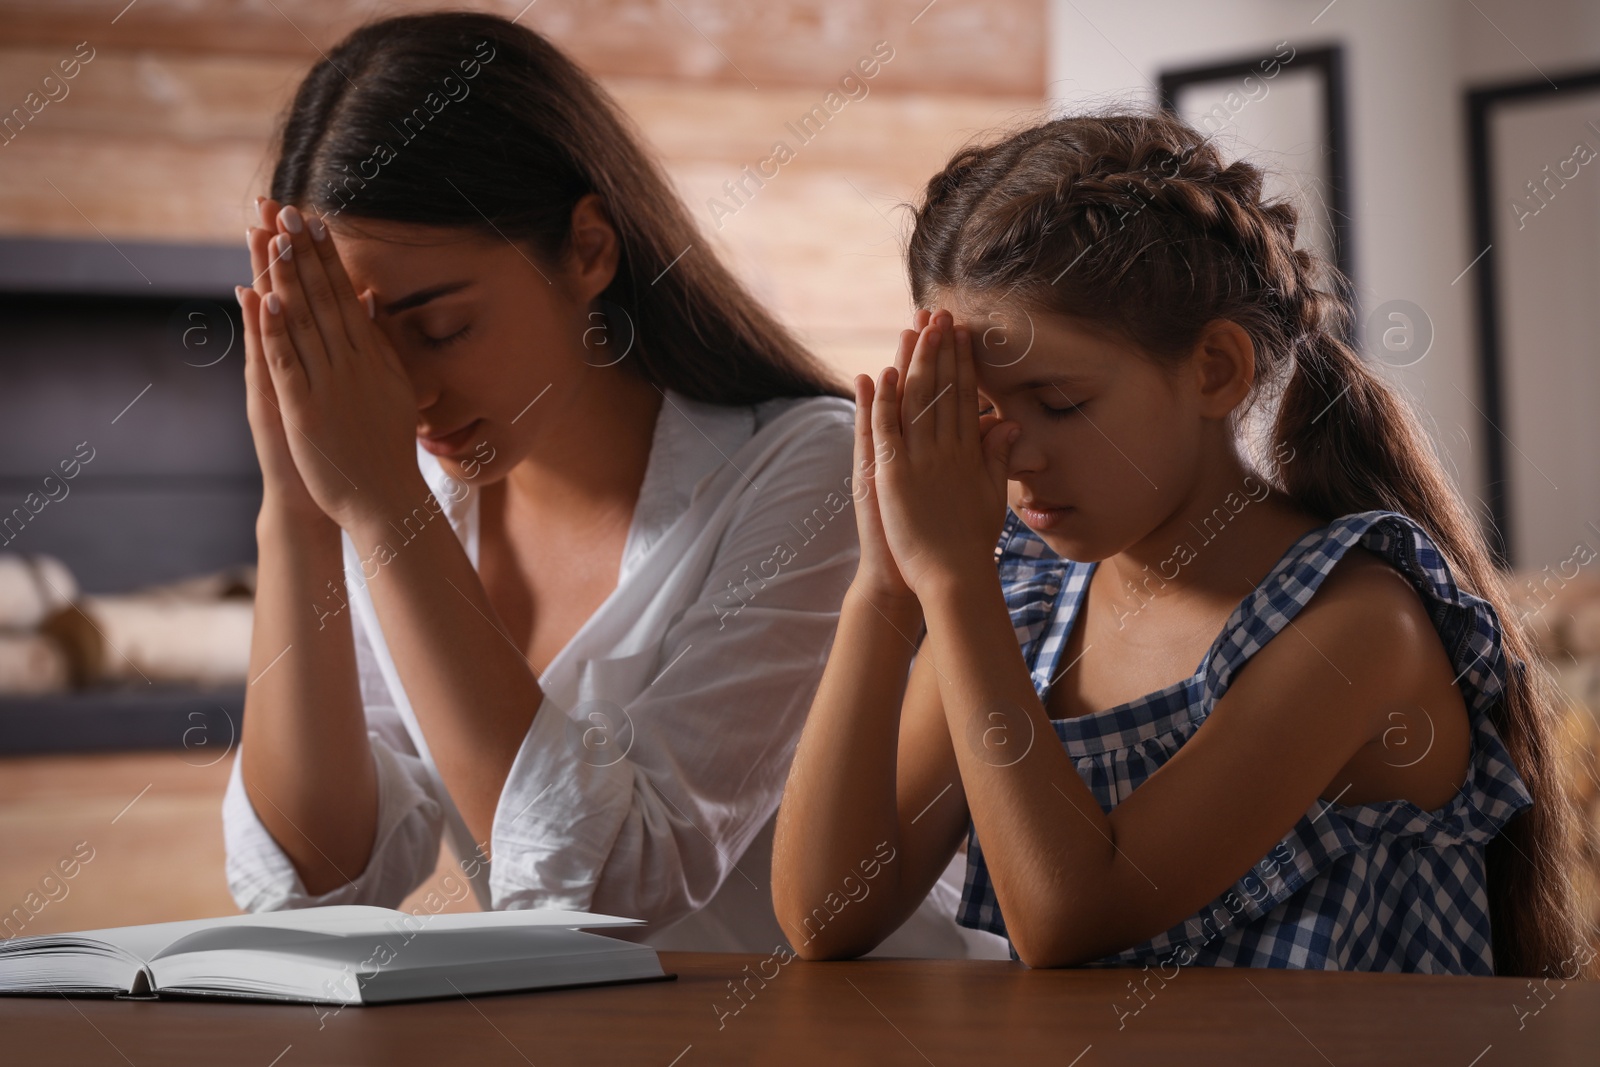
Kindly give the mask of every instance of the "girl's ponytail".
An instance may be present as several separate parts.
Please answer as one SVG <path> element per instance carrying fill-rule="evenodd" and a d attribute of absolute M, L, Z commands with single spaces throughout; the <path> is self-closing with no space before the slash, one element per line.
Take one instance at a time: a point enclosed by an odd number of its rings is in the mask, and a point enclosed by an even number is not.
<path fill-rule="evenodd" d="M 1393 510 L 1422 521 L 1453 560 L 1461 557 L 1477 534 L 1455 488 L 1448 481 L 1417 419 L 1379 372 L 1344 341 L 1352 315 L 1347 281 L 1322 258 L 1302 249 L 1292 251 L 1293 266 L 1280 297 L 1290 329 L 1291 360 L 1272 431 L 1273 454 L 1290 457 L 1270 473 L 1300 507 L 1326 519 L 1364 510 Z M 1321 288 L 1315 282 L 1318 271 L 1330 277 Z M 1279 238 L 1292 244 L 1292 235 Z"/>
<path fill-rule="evenodd" d="M 1307 286 L 1301 273 L 1299 317 L 1304 333 L 1296 345 L 1293 370 L 1279 405 L 1270 455 L 1289 457 L 1271 472 L 1279 485 L 1304 509 L 1328 518 L 1357 511 L 1388 509 L 1417 519 L 1445 555 L 1458 583 L 1491 603 L 1500 619 L 1508 668 L 1504 698 L 1489 714 L 1536 803 L 1513 819 L 1485 850 L 1496 973 L 1544 977 L 1571 977 L 1564 964 L 1576 961 L 1588 936 L 1569 875 L 1578 861 L 1577 836 L 1580 820 L 1571 783 L 1563 780 L 1557 738 L 1566 696 L 1538 654 L 1526 622 L 1516 613 L 1509 583 L 1496 566 L 1479 526 L 1446 476 L 1417 420 L 1378 371 L 1342 340 L 1349 322 L 1349 300 Z M 1303 272 L 1314 266 L 1306 252 L 1294 253 Z"/>
<path fill-rule="evenodd" d="M 1563 694 L 1535 647 L 1479 526 L 1435 454 L 1419 419 L 1382 375 L 1341 338 L 1352 336 L 1353 301 L 1348 280 L 1319 254 L 1294 247 L 1298 211 L 1290 201 L 1261 202 L 1264 172 L 1244 159 L 1226 163 L 1210 140 L 1177 117 L 1152 111 L 1068 117 L 1024 129 L 991 145 L 964 147 L 927 186 L 907 251 L 913 300 L 924 306 L 940 290 L 989 295 L 1114 329 L 1154 360 L 1169 363 L 1186 358 L 1207 323 L 1224 318 L 1243 326 L 1255 343 L 1257 388 L 1236 419 L 1265 399 L 1277 398 L 1263 474 L 1299 507 L 1326 520 L 1369 509 L 1401 512 L 1421 524 L 1444 554 L 1457 584 L 1491 604 L 1501 624 L 1509 672 L 1504 695 L 1489 713 L 1535 803 L 1513 818 L 1485 850 L 1496 973 L 1561 978 L 1593 937 L 1574 888 L 1578 817 L 1556 744 Z"/>

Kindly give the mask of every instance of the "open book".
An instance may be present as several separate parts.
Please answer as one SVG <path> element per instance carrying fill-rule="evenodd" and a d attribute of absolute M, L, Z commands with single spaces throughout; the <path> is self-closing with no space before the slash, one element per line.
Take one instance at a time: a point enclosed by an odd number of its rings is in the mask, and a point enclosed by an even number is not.
<path fill-rule="evenodd" d="M 365 905 L 338 905 L 23 937 L 0 942 L 0 993 L 49 993 L 216 996 L 347 1005 L 359 1005 L 457 995 L 669 978 L 652 947 L 587 932 L 583 928 L 632 926 L 642 920 L 579 912 L 542 909 L 421 915 Z"/>

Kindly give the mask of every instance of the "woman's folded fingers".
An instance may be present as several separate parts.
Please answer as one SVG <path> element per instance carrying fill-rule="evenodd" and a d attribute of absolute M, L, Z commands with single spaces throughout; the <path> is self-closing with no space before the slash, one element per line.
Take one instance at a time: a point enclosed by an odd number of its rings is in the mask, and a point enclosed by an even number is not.
<path fill-rule="evenodd" d="M 292 267 L 300 282 L 298 297 L 302 298 L 316 326 L 323 351 L 331 366 L 349 357 L 354 351 L 353 339 L 361 335 L 349 332 L 333 285 L 325 268 L 320 248 L 329 242 L 315 240 L 307 217 L 293 204 L 283 205 L 277 215 L 280 241 L 287 238 L 290 243 Z M 295 321 L 291 318 L 291 331 Z"/>
<path fill-rule="evenodd" d="M 276 201 L 269 198 L 258 198 L 256 206 L 260 226 L 247 228 L 247 244 L 250 250 L 252 267 L 252 288 L 263 297 L 270 290 L 269 263 L 273 253 L 267 246 L 276 230 L 276 218 L 279 207 Z"/>
<path fill-rule="evenodd" d="M 332 292 L 334 301 L 342 316 L 347 335 L 358 352 L 361 348 L 360 339 L 368 336 L 369 324 L 374 317 L 375 306 L 363 300 L 356 290 L 343 264 L 324 218 L 320 216 L 307 216 L 307 226 L 313 237 L 313 245 Z"/>
<path fill-rule="evenodd" d="M 330 363 L 316 318 L 303 290 L 290 236 L 280 231 L 268 241 L 270 291 L 264 299 L 267 315 L 263 320 L 263 338 L 269 338 L 269 324 L 275 322 L 278 330 L 292 347 L 308 381 L 313 385 L 328 373 Z M 269 341 L 267 347 L 269 358 L 274 354 Z"/>
<path fill-rule="evenodd" d="M 295 421 L 291 412 L 297 411 L 308 394 L 312 378 L 306 371 L 306 362 L 292 337 L 284 303 L 277 292 L 273 291 L 254 301 L 258 309 L 258 326 L 265 363 L 271 376 L 279 412 L 287 426 Z"/>

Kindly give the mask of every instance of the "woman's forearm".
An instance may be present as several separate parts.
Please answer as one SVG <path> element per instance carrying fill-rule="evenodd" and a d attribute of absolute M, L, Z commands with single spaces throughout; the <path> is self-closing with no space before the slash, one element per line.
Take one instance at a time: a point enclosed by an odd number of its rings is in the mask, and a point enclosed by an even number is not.
<path fill-rule="evenodd" d="M 882 889 L 828 919 L 825 932 L 807 923 L 830 896 L 842 896 L 841 880 L 853 874 L 860 878 L 859 864 L 873 860 L 884 842 L 897 853 L 901 849 L 896 784 L 897 746 L 908 668 L 922 624 L 921 610 L 914 600 L 873 599 L 854 584 L 845 596 L 831 652 L 792 763 L 775 830 L 773 873 L 774 904 L 781 924 L 801 955 L 813 958 L 866 952 L 880 940 L 884 909 L 892 907 L 901 864 L 888 863 L 875 887 Z"/>
<path fill-rule="evenodd" d="M 491 841 L 495 810 L 511 767 L 544 697 L 531 664 L 503 629 L 479 577 L 437 500 L 419 479 L 414 509 L 403 514 L 373 514 L 349 530 L 394 663 L 444 784 L 476 841 Z"/>
<path fill-rule="evenodd" d="M 369 862 L 377 822 L 377 783 L 359 688 L 349 610 L 341 609 L 345 600 L 340 532 L 331 522 L 287 513 L 267 502 L 257 519 L 258 575 L 242 741 L 242 778 L 256 815 L 293 862 L 309 894 L 319 895 L 356 878 Z"/>

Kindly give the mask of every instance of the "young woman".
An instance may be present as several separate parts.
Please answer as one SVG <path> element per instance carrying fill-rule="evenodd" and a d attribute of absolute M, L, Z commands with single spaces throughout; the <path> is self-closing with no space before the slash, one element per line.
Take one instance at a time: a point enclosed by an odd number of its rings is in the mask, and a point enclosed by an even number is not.
<path fill-rule="evenodd" d="M 645 918 L 644 938 L 660 946 L 769 952 L 780 939 L 768 886 L 771 816 L 859 553 L 850 506 L 852 419 L 849 397 L 701 244 L 686 211 L 609 97 L 545 39 L 502 18 L 456 13 L 388 19 L 355 31 L 306 76 L 285 121 L 270 191 L 248 236 L 256 280 L 239 294 L 246 328 L 248 415 L 266 485 L 258 521 L 259 581 L 247 714 L 224 808 L 230 889 L 247 911 L 345 902 L 396 906 L 435 870 L 442 828 L 449 831 L 463 876 L 446 878 L 446 896 L 469 885 L 483 908 L 565 907 Z M 933 913 L 953 945 L 964 932 Z"/>
<path fill-rule="evenodd" d="M 1398 395 L 1342 340 L 1351 323 L 1347 282 L 1295 242 L 1296 209 L 1261 199 L 1263 172 L 1247 161 L 1228 162 L 1193 128 L 1160 113 L 1062 118 L 959 153 L 927 186 L 907 258 L 919 329 L 905 332 L 895 366 L 857 381 L 857 458 L 870 466 L 858 507 L 862 556 L 781 804 L 773 864 L 776 912 L 804 957 L 848 957 L 869 949 L 909 911 L 966 838 L 967 879 L 957 921 L 1007 936 L 1014 956 L 1032 966 L 1205 964 L 1572 976 L 1590 958 L 1568 881 L 1571 814 L 1554 761 L 1554 684 L 1538 661 L 1472 518 Z M 819 907 L 844 876 L 872 869 L 875 892 L 837 912 Z M 1258 462 L 1248 458 L 1245 414 L 1264 399 L 1277 402 Z"/>

